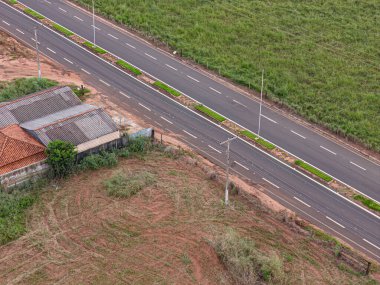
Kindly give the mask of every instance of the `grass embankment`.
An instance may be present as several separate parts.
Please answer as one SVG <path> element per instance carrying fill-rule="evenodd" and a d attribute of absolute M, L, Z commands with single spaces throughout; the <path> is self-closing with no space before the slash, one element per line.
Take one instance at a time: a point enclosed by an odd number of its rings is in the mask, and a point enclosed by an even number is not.
<path fill-rule="evenodd" d="M 66 28 L 58 24 L 54 23 L 53 22 L 52 26 L 54 29 L 68 37 L 69 37 L 73 35 L 75 34 Z"/>
<path fill-rule="evenodd" d="M 99 54 L 106 54 L 107 52 L 105 50 L 98 46 L 96 46 L 92 43 L 88 41 L 84 42 L 83 45 L 87 47 L 93 51 Z"/>
<path fill-rule="evenodd" d="M 219 122 L 221 122 L 225 121 L 225 118 L 212 110 L 208 108 L 203 105 L 199 104 L 200 105 L 196 105 L 195 108 L 197 110 L 211 118 Z"/>
<path fill-rule="evenodd" d="M 133 66 L 129 64 L 123 60 L 119 60 L 115 62 L 117 63 L 116 64 L 123 68 L 124 69 L 128 70 L 135 74 L 137 76 L 142 74 L 142 72 Z"/>
<path fill-rule="evenodd" d="M 369 208 L 376 211 L 380 212 L 380 204 L 379 204 L 372 200 L 361 195 L 356 195 L 355 194 L 354 199 L 359 201 L 363 204 L 365 205 Z"/>
<path fill-rule="evenodd" d="M 24 9 L 26 10 L 23 10 L 25 13 L 35 18 L 41 20 L 46 18 L 42 15 L 36 12 L 35 11 L 28 8 Z"/>
<path fill-rule="evenodd" d="M 225 1 L 200 1 L 184 0 L 162 1 L 140 1 L 100 0 L 95 3 L 97 11 L 116 21 L 138 29 L 169 44 L 172 48 L 208 67 L 237 82 L 258 90 L 260 89 L 261 70 L 265 69 L 265 91 L 271 99 L 281 102 L 311 121 L 322 124 L 334 132 L 361 142 L 374 150 L 380 151 L 380 119 L 379 73 L 378 64 L 380 57 L 378 52 L 380 27 L 376 13 L 380 10 L 380 2 L 370 0 L 358 1 L 356 6 L 348 5 L 344 0 L 334 0 L 325 5 L 310 1 L 295 1 L 287 0 L 274 2 L 243 0 L 237 2 Z M 91 6 L 91 0 L 74 0 L 80 3 Z"/>
<path fill-rule="evenodd" d="M 240 131 L 242 135 L 253 140 L 262 146 L 270 150 L 272 150 L 276 148 L 275 145 L 274 145 L 267 141 L 263 139 L 258 137 L 258 136 L 247 130 Z"/>
<path fill-rule="evenodd" d="M 36 92 L 58 85 L 58 82 L 43 78 L 39 80 L 38 78 L 21 78 L 9 81 L 4 82 L 0 82 L 0 102 L 11 100 L 21 97 L 28 94 Z"/>
<path fill-rule="evenodd" d="M 300 160 L 296 160 L 295 163 L 297 165 L 311 173 L 319 177 L 327 182 L 329 182 L 333 180 L 333 178 L 325 173 L 304 162 Z"/>
<path fill-rule="evenodd" d="M 159 81 L 157 81 L 152 85 L 156 86 L 165 91 L 176 97 L 182 96 L 181 95 L 181 93 L 180 93 L 174 89 Z"/>

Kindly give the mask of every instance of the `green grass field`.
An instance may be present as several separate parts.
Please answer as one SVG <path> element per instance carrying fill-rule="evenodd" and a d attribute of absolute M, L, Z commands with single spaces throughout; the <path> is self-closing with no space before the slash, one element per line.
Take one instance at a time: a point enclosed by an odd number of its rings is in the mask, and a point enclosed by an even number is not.
<path fill-rule="evenodd" d="M 244 0 L 235 1 L 165 0 L 161 1 L 113 0 L 97 0 L 96 9 L 112 19 L 138 29 L 166 43 L 186 56 L 214 70 L 220 70 L 221 74 L 239 83 L 259 89 L 261 69 L 265 69 L 265 89 L 271 99 L 281 102 L 299 114 L 330 129 L 334 132 L 358 141 L 371 148 L 380 151 L 380 70 L 379 66 L 380 58 L 380 27 L 376 14 L 380 9 L 380 2 L 375 0 L 364 0 L 353 3 L 344 0 L 314 1 L 276 0 L 272 2 Z M 92 0 L 75 0 L 87 6 Z"/>

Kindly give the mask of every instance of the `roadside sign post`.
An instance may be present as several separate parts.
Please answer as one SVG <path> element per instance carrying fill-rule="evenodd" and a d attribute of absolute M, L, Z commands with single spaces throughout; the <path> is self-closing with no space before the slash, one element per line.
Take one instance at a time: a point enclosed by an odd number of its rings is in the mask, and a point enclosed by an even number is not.
<path fill-rule="evenodd" d="M 226 177 L 225 194 L 225 205 L 228 205 L 229 199 L 229 177 L 230 159 L 230 143 L 238 137 L 236 136 L 231 138 L 230 138 L 225 141 L 220 143 L 220 145 L 227 143 L 226 158 Z"/>

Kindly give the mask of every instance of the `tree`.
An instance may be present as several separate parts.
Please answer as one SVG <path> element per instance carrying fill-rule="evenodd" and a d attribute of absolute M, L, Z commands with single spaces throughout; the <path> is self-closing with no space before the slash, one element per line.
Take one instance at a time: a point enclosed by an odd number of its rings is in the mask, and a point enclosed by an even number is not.
<path fill-rule="evenodd" d="M 74 145 L 72 143 L 59 140 L 56 140 L 49 143 L 47 148 L 46 153 L 48 157 L 47 161 L 51 168 L 53 176 L 57 178 L 61 178 L 65 177 L 70 174 L 71 174 L 74 168 L 76 159 L 77 152 Z"/>

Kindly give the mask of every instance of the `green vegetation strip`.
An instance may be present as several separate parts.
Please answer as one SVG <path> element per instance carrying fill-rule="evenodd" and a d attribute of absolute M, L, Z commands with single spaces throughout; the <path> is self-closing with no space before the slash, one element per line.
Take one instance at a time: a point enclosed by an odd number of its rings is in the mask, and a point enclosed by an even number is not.
<path fill-rule="evenodd" d="M 380 204 L 379 204 L 372 200 L 361 195 L 356 195 L 355 194 L 354 199 L 359 201 L 366 206 L 371 209 L 376 211 L 380 212 Z"/>
<path fill-rule="evenodd" d="M 23 11 L 27 14 L 37 19 L 41 19 L 39 20 L 45 19 L 45 17 L 38 13 L 33 10 L 32 10 L 28 8 L 27 8 Z"/>
<path fill-rule="evenodd" d="M 9 0 L 9 3 L 13 5 L 18 3 L 18 1 L 14 0 Z"/>
<path fill-rule="evenodd" d="M 262 146 L 270 150 L 271 150 L 275 149 L 275 145 L 274 145 L 267 141 L 263 139 L 258 137 L 258 136 L 247 130 L 243 130 L 242 132 L 241 130 L 241 134 L 255 141 Z"/>
<path fill-rule="evenodd" d="M 94 45 L 94 44 L 88 41 L 87 41 L 83 43 L 83 45 L 89 48 L 97 53 L 102 54 L 106 54 L 107 52 L 103 49 L 99 47 Z"/>
<path fill-rule="evenodd" d="M 332 177 L 321 171 L 306 163 L 300 160 L 296 160 L 295 163 L 297 165 L 301 167 L 311 173 L 321 178 L 327 182 L 328 182 L 332 181 Z"/>
<path fill-rule="evenodd" d="M 142 74 L 142 72 L 136 68 L 129 64 L 123 60 L 119 60 L 115 63 L 118 65 L 123 68 L 128 70 L 132 72 L 137 76 Z"/>
<path fill-rule="evenodd" d="M 152 85 L 156 86 L 169 93 L 176 97 L 178 97 L 182 95 L 177 91 L 163 83 L 159 81 L 157 81 Z"/>
<path fill-rule="evenodd" d="M 217 121 L 221 122 L 225 121 L 225 118 L 217 113 L 201 104 L 195 106 L 195 109 L 203 113 L 211 118 L 216 120 Z"/>
<path fill-rule="evenodd" d="M 56 30 L 60 32 L 68 37 L 72 36 L 73 35 L 75 34 L 66 28 L 62 26 L 55 23 L 53 23 L 52 27 Z"/>

